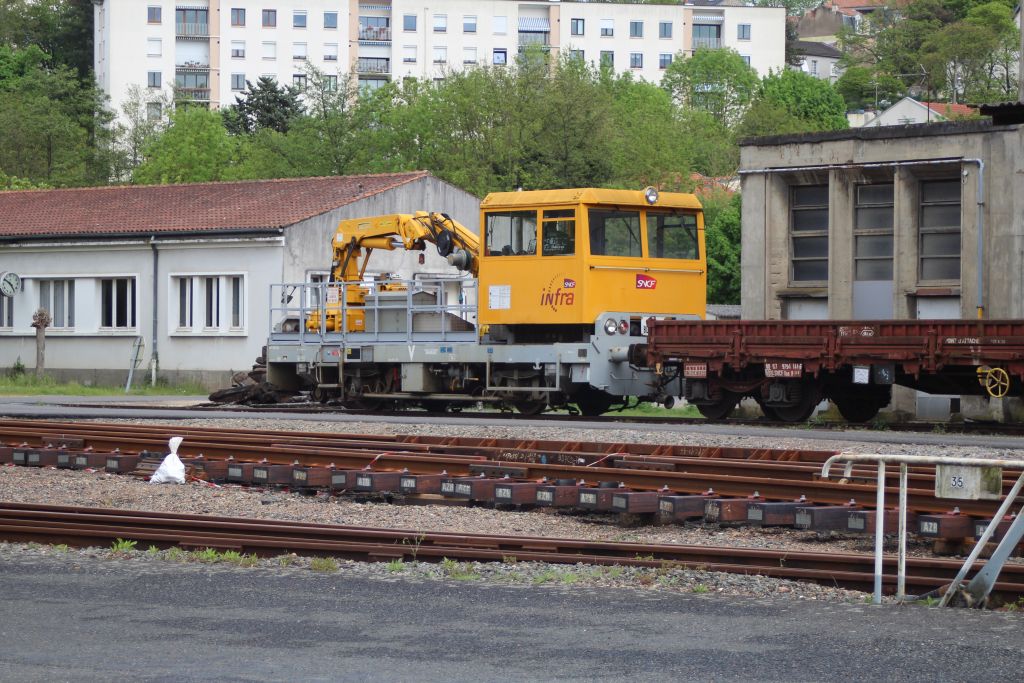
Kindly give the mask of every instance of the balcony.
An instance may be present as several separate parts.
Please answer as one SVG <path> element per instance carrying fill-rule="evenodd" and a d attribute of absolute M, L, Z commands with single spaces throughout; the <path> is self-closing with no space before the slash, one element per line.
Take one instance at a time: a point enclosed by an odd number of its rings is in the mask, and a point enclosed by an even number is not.
<path fill-rule="evenodd" d="M 201 62 L 193 60 L 187 60 L 187 61 L 176 63 L 176 70 L 183 72 L 206 72 L 210 70 L 210 65 L 207 63 L 205 64 Z"/>
<path fill-rule="evenodd" d="M 717 49 L 722 48 L 722 38 L 695 38 L 693 40 L 693 50 L 702 49 Z"/>
<path fill-rule="evenodd" d="M 209 38 L 209 23 L 176 23 L 176 36 L 188 38 Z"/>
<path fill-rule="evenodd" d="M 358 39 L 361 41 L 370 41 L 391 42 L 391 27 L 365 27 L 361 26 L 359 30 Z"/>
<path fill-rule="evenodd" d="M 377 58 L 361 57 L 357 59 L 356 70 L 358 74 L 390 74 L 390 58 Z"/>
<path fill-rule="evenodd" d="M 525 47 L 532 46 L 544 47 L 545 48 L 550 47 L 549 33 L 533 32 L 519 32 L 518 37 L 518 44 L 521 50 Z"/>
<path fill-rule="evenodd" d="M 199 102 L 210 102 L 210 88 L 195 88 L 179 87 L 175 89 L 175 94 L 183 99 Z"/>

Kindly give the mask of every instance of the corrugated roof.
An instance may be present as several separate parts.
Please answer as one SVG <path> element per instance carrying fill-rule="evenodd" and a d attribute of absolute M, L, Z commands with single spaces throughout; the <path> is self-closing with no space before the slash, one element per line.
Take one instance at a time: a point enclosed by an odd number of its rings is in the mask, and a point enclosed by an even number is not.
<path fill-rule="evenodd" d="M 384 191 L 430 176 L 425 170 L 405 173 L 149 186 L 126 186 L 46 190 L 0 191 L 0 238 L 34 237 L 41 238 L 116 235 L 120 236 L 171 233 L 240 231 L 256 232 L 276 230 Z"/>

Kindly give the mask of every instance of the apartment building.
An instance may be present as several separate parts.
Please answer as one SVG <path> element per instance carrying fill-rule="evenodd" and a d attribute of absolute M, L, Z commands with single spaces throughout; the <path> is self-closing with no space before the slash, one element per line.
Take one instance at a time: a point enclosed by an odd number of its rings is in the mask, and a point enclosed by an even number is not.
<path fill-rule="evenodd" d="M 124 101 L 133 85 L 152 95 L 177 90 L 214 108 L 232 103 L 248 82 L 268 75 L 283 83 L 305 84 L 307 63 L 332 76 L 354 72 L 365 89 L 408 77 L 439 79 L 452 71 L 478 65 L 505 66 L 530 45 L 556 55 L 567 52 L 594 64 L 605 63 L 656 84 L 672 60 L 690 56 L 697 48 L 731 47 L 762 75 L 784 68 L 785 14 L 782 8 L 753 7 L 739 0 L 702 0 L 673 5 L 504 0 L 438 0 L 428 5 L 416 0 L 283 0 L 199 0 L 176 2 L 165 0 L 95 0 L 95 75 L 116 109 Z M 159 104 L 152 103 L 150 114 L 159 115 Z"/>

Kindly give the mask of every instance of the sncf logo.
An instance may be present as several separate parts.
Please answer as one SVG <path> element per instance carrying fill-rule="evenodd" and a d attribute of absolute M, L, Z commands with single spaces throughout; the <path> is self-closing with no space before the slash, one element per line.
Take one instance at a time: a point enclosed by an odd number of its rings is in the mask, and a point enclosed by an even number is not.
<path fill-rule="evenodd" d="M 645 289 L 652 290 L 656 288 L 657 280 L 653 277 L 640 274 L 636 274 L 636 289 Z"/>
<path fill-rule="evenodd" d="M 576 287 L 576 281 L 570 278 L 565 278 L 563 281 L 563 289 L 572 289 Z"/>

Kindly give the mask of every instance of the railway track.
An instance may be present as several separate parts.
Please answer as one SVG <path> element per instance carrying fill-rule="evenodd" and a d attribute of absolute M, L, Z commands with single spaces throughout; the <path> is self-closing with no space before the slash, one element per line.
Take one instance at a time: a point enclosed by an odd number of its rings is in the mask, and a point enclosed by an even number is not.
<path fill-rule="evenodd" d="M 440 562 L 443 558 L 484 562 L 533 561 L 563 564 L 619 565 L 658 568 L 694 569 L 800 580 L 870 591 L 873 579 L 873 559 L 870 555 L 847 553 L 818 553 L 721 547 L 598 542 L 570 539 L 420 532 L 289 522 L 63 506 L 31 505 L 0 502 L 0 539 L 15 542 L 63 543 L 79 547 L 106 545 L 120 538 L 163 548 L 237 550 L 264 556 L 293 553 L 368 561 L 415 560 Z M 909 558 L 907 564 L 907 589 L 919 595 L 942 587 L 952 580 L 961 563 L 955 560 Z M 1000 598 L 1011 602 L 1024 594 L 1024 565 L 1008 565 L 995 589 Z M 894 591 L 896 558 L 884 558 L 885 586 L 889 593 Z"/>

